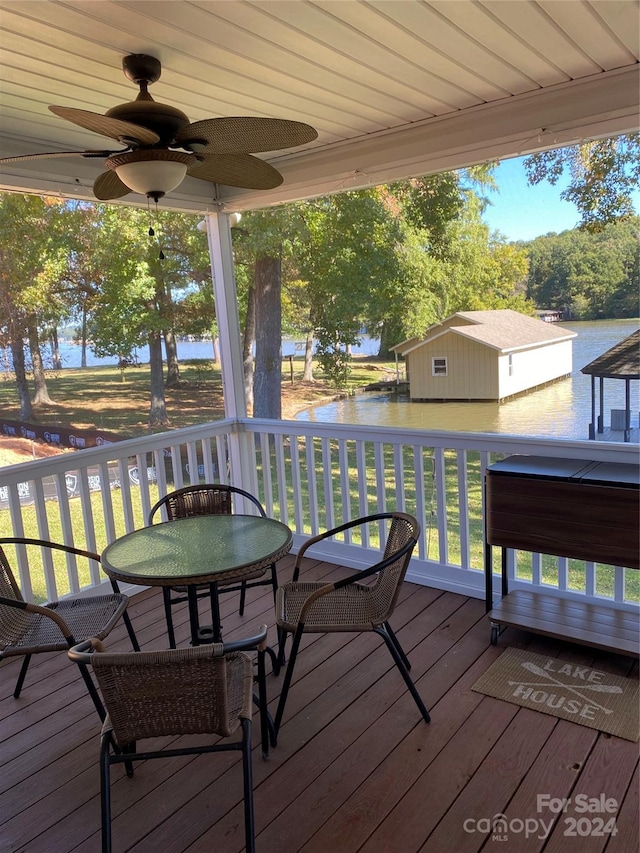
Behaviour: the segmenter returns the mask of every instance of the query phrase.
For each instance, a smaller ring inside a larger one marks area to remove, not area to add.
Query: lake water
[[[577,336],[573,341],[573,371],[570,377],[501,404],[489,402],[477,403],[412,403],[405,397],[375,392],[369,392],[304,411],[297,415],[298,420],[428,429],[587,439],[591,412],[590,377],[581,373],[581,368],[636,330],[640,324],[639,320],[591,321],[558,324],[576,332]],[[605,423],[609,425],[609,409],[624,408],[624,382],[620,380],[605,380]],[[180,360],[213,358],[212,342],[178,342],[178,353]],[[64,367],[80,367],[81,347],[62,342],[61,351]],[[376,355],[378,342],[365,337],[360,346],[353,349],[354,354]],[[639,382],[631,382],[631,412],[639,411]],[[88,366],[118,363],[114,357],[98,359],[87,349]],[[283,355],[301,354],[294,341],[284,340]],[[148,347],[140,347],[136,352],[141,363],[148,363]]]
[[[410,402],[407,397],[375,392],[368,392],[300,413],[296,418],[309,421],[359,424],[370,426],[393,426],[407,428],[588,439],[588,428],[591,417],[591,377],[580,372],[583,367],[637,329],[640,324],[638,320],[592,321],[558,324],[577,333],[573,341],[573,370],[571,376],[501,404],[491,402],[473,403],[438,403]],[[609,409],[624,408],[624,381],[609,379],[604,381],[605,397],[605,425],[609,424]],[[632,425],[637,425],[639,405],[639,382],[631,382]]]
[[[182,361],[193,359],[212,359],[214,354],[212,341],[179,341],[177,345],[178,349],[178,358]],[[81,346],[63,340],[60,344],[60,352],[62,360],[63,368],[81,368]],[[378,341],[364,336],[360,345],[351,347],[354,355],[376,355],[378,351]],[[113,356],[98,358],[87,346],[86,360],[88,366],[110,365],[115,366],[119,360]],[[282,352],[283,356],[295,355],[300,356],[304,354],[304,343],[286,339],[282,343]],[[146,364],[149,360],[149,351],[148,346],[141,346],[135,351],[141,364]],[[165,354],[163,344],[163,355]]]

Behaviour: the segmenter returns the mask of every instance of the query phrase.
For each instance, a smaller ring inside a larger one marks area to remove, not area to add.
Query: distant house
[[[393,347],[394,351],[405,357],[410,396],[412,401],[460,401],[473,400],[499,401],[572,374],[572,343],[575,333],[509,309],[498,310],[459,312],[429,329],[424,339],[412,338]]]
[[[535,313],[538,318],[539,319],[545,322],[559,322],[563,320],[564,314],[563,310],[549,309],[538,309]]]

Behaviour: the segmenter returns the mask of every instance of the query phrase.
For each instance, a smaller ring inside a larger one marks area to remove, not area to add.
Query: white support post
[[[217,319],[220,338],[220,352],[225,418],[241,419],[248,417],[244,389],[243,361],[233,260],[233,254],[229,213],[212,211],[205,214]],[[229,462],[231,473],[231,483],[254,493],[257,491],[257,477],[249,443],[252,437],[234,430],[229,437]]]

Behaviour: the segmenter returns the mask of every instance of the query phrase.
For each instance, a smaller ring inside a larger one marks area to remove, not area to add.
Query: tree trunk
[[[313,332],[309,332],[306,337],[304,362],[303,381],[313,382],[313,372],[312,360],[313,356],[313,345],[314,341]]]
[[[166,407],[164,379],[163,374],[162,339],[160,332],[152,332],[149,337],[150,390],[151,395],[149,417],[148,421],[149,427],[167,427],[169,424]]]
[[[40,345],[37,325],[34,317],[30,317],[28,328],[28,336],[33,372],[35,391],[32,403],[34,406],[45,405],[51,405],[55,402],[50,398],[47,387],[44,366],[40,350]]]
[[[281,419],[281,382],[282,378],[281,355],[281,264],[280,258],[264,257],[258,259],[255,266],[256,342],[256,350],[254,384],[254,418]]]
[[[55,370],[61,370],[63,366],[59,346],[57,328],[54,326],[51,331],[51,346],[53,366]]]
[[[23,421],[31,421],[33,416],[32,408],[28,384],[26,376],[25,365],[24,349],[21,330],[17,330],[12,336],[11,343],[11,348],[15,378],[20,404],[20,419]]]
[[[379,344],[378,357],[388,359],[393,355],[389,348],[388,333],[387,324],[383,323],[381,327],[379,338]]]
[[[167,365],[167,377],[165,383],[165,387],[177,387],[180,382],[180,375],[177,351],[177,342],[173,331],[166,331],[164,335]]]
[[[86,368],[87,364],[86,351],[87,320],[86,295],[82,302],[82,317],[81,340],[81,368]]]
[[[253,350],[255,341],[256,327],[255,300],[255,286],[251,283],[248,290],[246,320],[243,339],[243,368],[245,397],[248,415],[251,415],[253,408],[254,359]]]

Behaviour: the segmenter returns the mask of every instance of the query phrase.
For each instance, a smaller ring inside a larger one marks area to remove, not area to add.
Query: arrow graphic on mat
[[[580,690],[590,690],[596,692],[615,694],[619,694],[623,692],[622,687],[611,685],[589,684],[581,687]],[[508,685],[532,686],[547,687],[556,686],[559,682],[544,684],[539,682],[531,682],[509,681]],[[563,683],[568,689],[574,689],[569,686]]]

